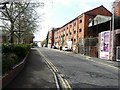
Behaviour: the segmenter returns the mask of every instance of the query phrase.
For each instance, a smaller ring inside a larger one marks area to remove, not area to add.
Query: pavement
[[[54,88],[55,90],[56,86],[55,81],[53,74],[50,70],[45,63],[45,62],[42,57],[38,52],[36,49],[31,49],[31,51],[27,59],[27,60],[26,64],[24,68],[17,77],[14,77],[16,78],[3,89],[18,88],[39,88],[37,89],[43,88],[41,89],[46,88],[51,88],[49,89]]]

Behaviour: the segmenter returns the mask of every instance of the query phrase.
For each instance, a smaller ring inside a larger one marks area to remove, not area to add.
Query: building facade
[[[66,46],[73,50],[73,51],[77,49],[77,46],[79,42],[79,39],[88,37],[89,36],[87,32],[89,23],[90,23],[90,21],[94,19],[97,15],[112,16],[111,12],[107,10],[104,6],[100,6],[98,7],[83,13],[82,14],[78,16],[74,19],[64,25],[55,31],[54,32],[54,36],[51,30],[49,33],[50,33],[49,38],[53,38],[52,37],[53,35],[54,39],[54,40],[51,39],[51,40],[47,42],[51,43],[51,45],[54,45],[59,48],[62,47]],[[50,42],[53,41],[54,41],[55,42]]]
[[[52,30],[48,31],[48,46],[47,44],[48,48],[52,48],[52,46],[54,46],[55,41],[54,43],[55,38],[54,40],[54,38],[58,35],[54,36],[56,31],[60,28],[52,28]]]
[[[115,16],[120,16],[120,0],[115,0],[114,4],[113,2]]]

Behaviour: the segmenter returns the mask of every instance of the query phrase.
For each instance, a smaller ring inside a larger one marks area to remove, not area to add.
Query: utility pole
[[[114,11],[115,7],[115,3],[119,3],[117,2],[113,2],[112,11],[112,59],[113,61],[115,56],[114,55],[114,37],[115,37],[114,33],[115,25],[114,27],[115,23],[115,9]]]
[[[113,2],[112,13],[112,60],[114,60],[114,15],[115,17],[114,12],[114,3],[116,2]]]

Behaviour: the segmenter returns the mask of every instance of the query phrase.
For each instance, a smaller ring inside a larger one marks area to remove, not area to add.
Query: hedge
[[[8,71],[15,65],[22,61],[23,59],[26,55],[30,49],[31,46],[30,45],[22,44],[11,45],[9,44],[3,44],[2,47],[2,74],[4,74]]]

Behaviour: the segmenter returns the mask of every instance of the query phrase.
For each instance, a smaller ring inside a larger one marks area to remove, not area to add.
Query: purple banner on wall
[[[104,52],[108,52],[109,48],[109,32],[104,32],[104,44],[103,49],[104,47]]]
[[[105,32],[101,32],[101,36],[100,45],[100,58],[105,59],[109,60],[107,59],[109,59],[109,55],[110,49],[109,50],[110,44],[110,31],[103,31]]]

